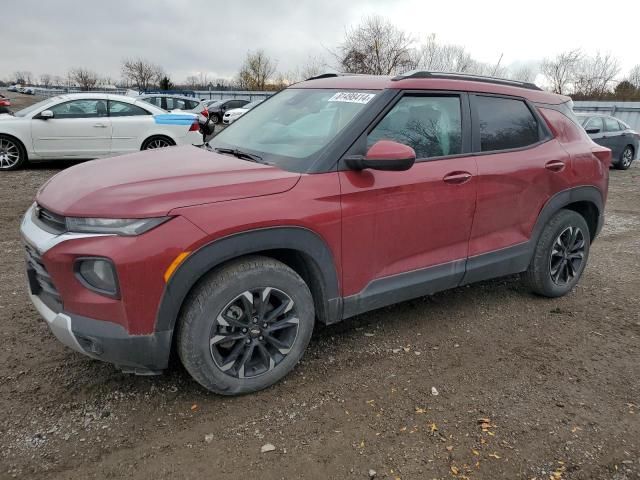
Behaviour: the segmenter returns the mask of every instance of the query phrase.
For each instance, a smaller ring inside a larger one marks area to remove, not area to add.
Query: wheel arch
[[[581,186],[559,192],[548,200],[539,215],[533,230],[531,238],[536,243],[544,227],[552,217],[561,209],[568,209],[576,212],[583,216],[589,227],[590,235],[592,241],[598,235],[603,223],[604,201],[602,194],[596,187],[590,186]]]
[[[188,294],[206,274],[230,261],[249,255],[263,255],[280,261],[294,270],[305,280],[312,294],[318,320],[326,324],[334,323],[340,319],[342,302],[339,292],[338,273],[332,253],[325,241],[316,233],[308,229],[300,227],[273,227],[239,233],[211,242],[189,255],[173,274],[166,286],[158,310],[155,331],[174,330],[181,309]]]
[[[167,133],[163,132],[160,133],[155,133],[151,134],[146,137],[145,137],[140,146],[140,150],[144,150],[145,145],[150,141],[156,138],[164,138],[170,141],[173,145],[177,145],[176,139]]]
[[[19,146],[22,150],[25,156],[25,161],[29,161],[29,151],[27,148],[27,143],[17,135],[10,133],[0,132],[0,136],[8,137],[13,140],[18,142]]]

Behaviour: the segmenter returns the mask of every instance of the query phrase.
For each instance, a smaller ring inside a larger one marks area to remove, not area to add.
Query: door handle
[[[545,164],[545,168],[551,171],[556,172],[561,172],[565,167],[565,163],[561,161],[557,160],[553,160],[551,161],[550,161]]]
[[[98,123],[99,124],[94,124],[93,127],[96,128],[104,128],[108,127],[104,124]]]
[[[472,174],[468,172],[464,171],[455,171],[449,173],[443,177],[443,182],[451,184],[462,184],[468,182],[472,178]]]

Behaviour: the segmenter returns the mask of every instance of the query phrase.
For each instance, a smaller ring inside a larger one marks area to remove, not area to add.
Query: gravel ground
[[[579,286],[568,297],[552,300],[531,296],[514,277],[461,288],[373,312],[335,326],[318,329],[300,366],[280,384],[257,394],[227,399],[204,392],[177,363],[164,376],[147,378],[123,375],[110,366],[81,356],[58,343],[28,301],[24,288],[23,255],[18,232],[20,219],[41,184],[69,163],[46,163],[21,171],[0,173],[0,317],[2,345],[0,352],[0,478],[57,479],[117,478],[253,478],[259,473],[263,479],[430,479],[434,478],[621,479],[640,479],[640,302],[637,296],[640,237],[640,164],[625,172],[612,171],[606,228],[592,247],[590,262]]]

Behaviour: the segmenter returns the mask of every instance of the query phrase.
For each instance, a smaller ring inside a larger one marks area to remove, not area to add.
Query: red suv
[[[22,223],[31,299],[58,339],[71,348],[130,372],[152,375],[166,369],[171,351],[176,351],[188,372],[208,390],[229,395],[260,390],[283,378],[302,357],[316,322],[331,324],[380,307],[489,278],[522,273],[533,291],[548,298],[564,295],[576,285],[586,265],[590,246],[603,224],[611,151],[592,142],[574,117],[569,98],[541,91],[535,85],[473,76],[414,72],[397,77],[321,75],[282,91],[260,105],[213,138],[209,150],[186,145],[85,163],[59,173],[42,187]]]

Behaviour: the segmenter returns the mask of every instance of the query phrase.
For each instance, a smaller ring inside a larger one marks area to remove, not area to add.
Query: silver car
[[[615,168],[623,170],[628,169],[637,157],[640,144],[640,134],[632,129],[629,125],[611,116],[607,115],[591,113],[578,113],[576,115],[581,124],[593,141],[612,150],[612,164]]]

